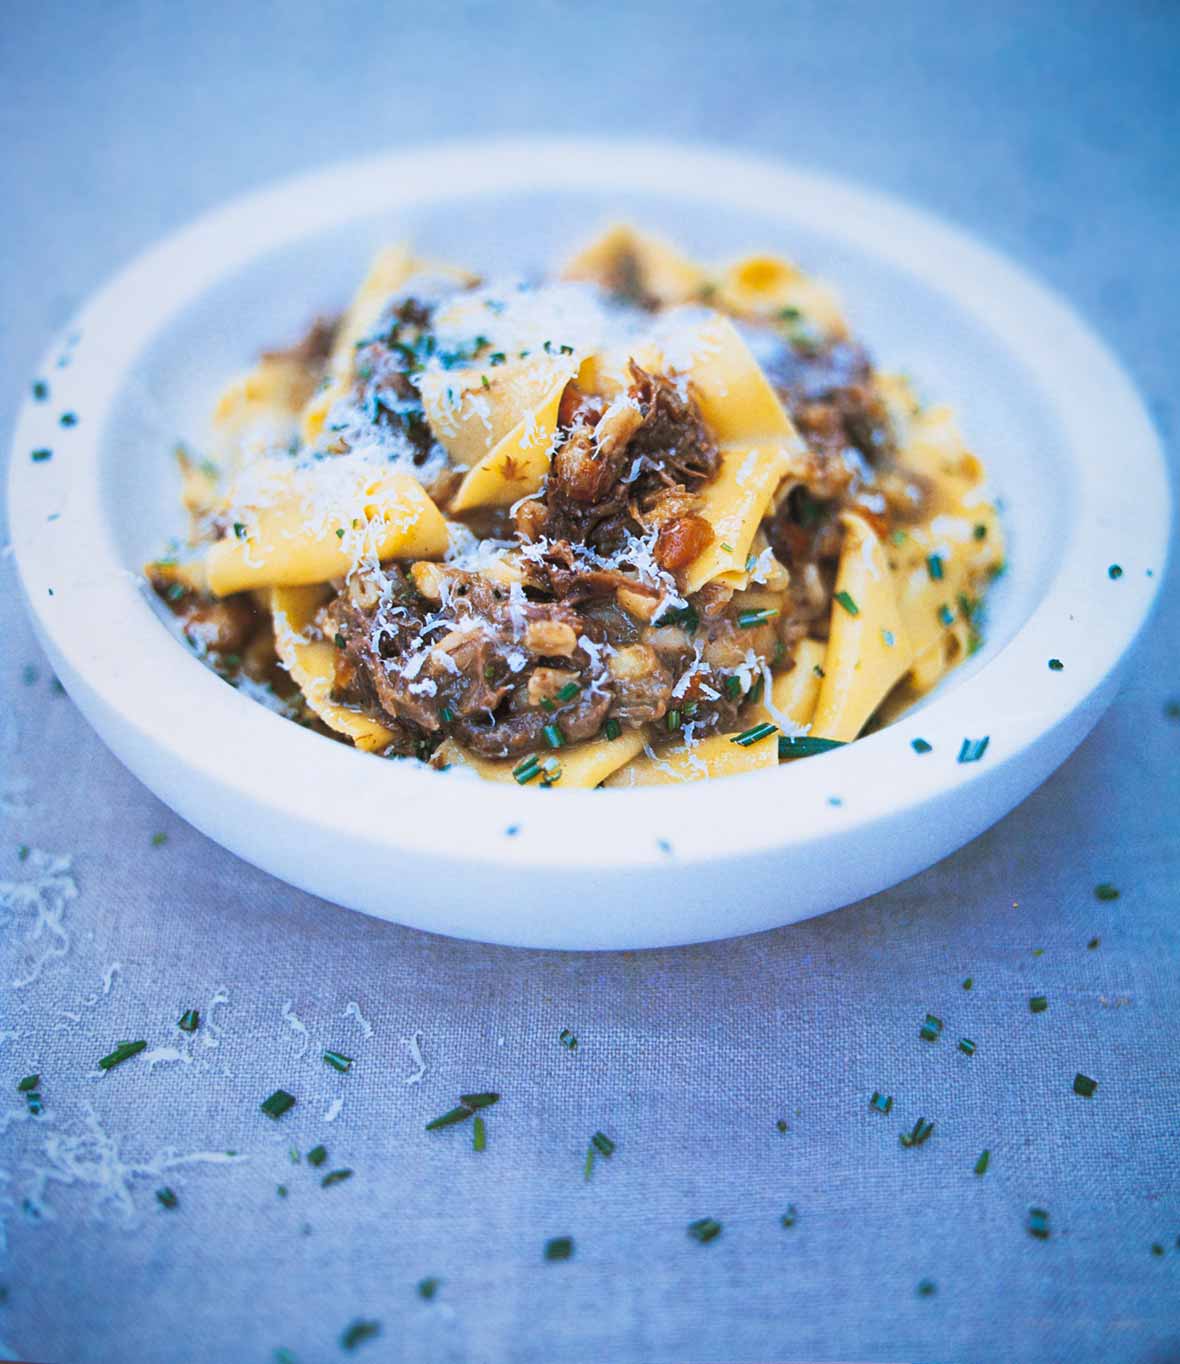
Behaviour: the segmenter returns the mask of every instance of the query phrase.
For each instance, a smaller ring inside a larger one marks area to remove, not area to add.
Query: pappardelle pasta
[[[574,256],[554,280],[489,284],[464,270],[419,259],[401,245],[381,251],[344,315],[316,323],[297,346],[267,353],[219,398],[208,458],[177,451],[190,540],[145,570],[190,645],[229,682],[292,719],[378,756],[412,758],[528,787],[642,786],[745,773],[848,742],[894,717],[978,645],[985,586],[1003,567],[1003,533],[979,463],[966,447],[948,408],[920,404],[904,377],[876,373],[830,290],[783,259],[762,255],[707,269],[657,239],[620,225]]]

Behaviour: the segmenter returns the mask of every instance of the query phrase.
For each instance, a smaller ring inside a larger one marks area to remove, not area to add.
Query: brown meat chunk
[[[630,404],[602,413],[593,404],[567,391],[563,404],[574,425],[565,429],[553,459],[541,514],[534,502],[517,521],[518,532],[532,539],[543,537],[585,544],[607,554],[618,549],[628,533],[637,534],[648,528],[658,504],[673,491],[680,500],[676,511],[688,510],[692,494],[716,473],[721,456],[695,405],[668,377],[651,374],[631,362]]]

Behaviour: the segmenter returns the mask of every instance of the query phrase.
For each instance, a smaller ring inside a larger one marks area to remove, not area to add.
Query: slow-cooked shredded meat
[[[264,361],[292,361],[313,370],[319,370],[323,368],[331,352],[339,322],[338,318],[316,317],[300,341],[289,347],[263,351],[260,358]]]
[[[149,572],[150,585],[176,618],[186,639],[198,651],[223,656],[241,656],[265,619],[246,592],[219,599],[209,597],[188,588],[174,579],[159,572]]]
[[[369,420],[377,427],[400,431],[413,447],[415,463],[423,463],[435,447],[435,440],[425,416],[420,394],[413,380],[433,350],[432,305],[411,297],[400,300],[388,315],[378,335],[363,339],[356,356],[356,383],[353,397],[364,406]]]
[[[897,464],[897,446],[887,410],[874,386],[869,354],[857,343],[837,342],[816,347],[800,346],[783,338],[765,359],[767,375],[787,406],[806,447],[797,471],[799,484],[779,503],[765,530],[775,554],[791,573],[790,594],[795,613],[823,632],[843,536],[838,513],[847,508],[866,518],[878,534],[886,534],[894,522],[918,520],[927,512],[929,487],[923,478]]]
[[[534,601],[494,584],[478,574],[439,568],[440,599],[436,604],[419,595],[407,578],[394,569],[357,592],[346,589],[321,613],[320,629],[338,643],[336,694],[426,741],[450,732],[475,752],[491,758],[510,757],[544,744],[544,726],[556,723],[565,741],[576,742],[596,735],[607,717],[612,699],[604,668],[593,663],[601,629],[566,603]],[[541,667],[569,672],[571,689],[542,708],[529,702],[529,682]],[[364,599],[375,590],[380,594],[375,606]]]
[[[696,404],[665,376],[650,374],[631,361],[632,384],[628,394],[639,407],[643,420],[627,445],[630,458],[645,456],[645,465],[640,475],[655,474],[664,485],[679,483],[693,490],[716,474],[719,458],[717,446],[704,423]]]
[[[638,583],[633,575],[614,569],[603,569],[588,564],[579,558],[573,545],[567,539],[546,544],[542,553],[524,560],[521,565],[526,586],[556,599],[575,604],[599,598],[612,597],[621,587],[657,598],[656,590]]]
[[[607,554],[621,547],[628,533],[637,534],[687,515],[694,504],[693,494],[716,473],[720,454],[695,405],[668,377],[651,374],[632,362],[628,402],[603,409],[601,402],[585,399],[572,384],[564,398],[561,414],[564,420],[543,500],[522,506],[516,527],[528,540],[543,537],[586,545]],[[687,540],[703,545],[706,526],[687,526],[664,541],[670,569],[687,550]]]

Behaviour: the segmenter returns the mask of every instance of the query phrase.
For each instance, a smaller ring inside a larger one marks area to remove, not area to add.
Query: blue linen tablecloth
[[[0,919],[4,933],[0,1004],[0,1214],[6,1227],[0,1355],[38,1361],[322,1361],[346,1358],[350,1325],[357,1359],[534,1363],[794,1360],[1180,1360],[1180,935],[1177,896],[1180,733],[1175,570],[1126,688],[1096,732],[1053,779],[991,832],[919,878],[826,918],[758,937],[677,951],[601,955],[513,951],[436,938],[341,911],[256,872],[175,819],[108,754],[57,687],[31,636],[8,559],[0,561]],[[338,156],[472,131],[645,132],[760,150],[857,178],[958,220],[1066,292],[1129,364],[1167,440],[1176,435],[1179,12],[1174,4],[669,6],[217,4],[41,5],[8,15],[0,64],[7,189],[0,238],[5,281],[0,425],[7,426],[47,338],[97,283],[159,235],[237,191]],[[422,1132],[462,1091],[499,1090],[479,1154],[466,1127]],[[99,1081],[96,1062],[120,1040],[146,1038],[150,1049]],[[921,1116],[936,1121],[930,1141],[906,1151],[897,1136]],[[281,1086],[299,1103],[273,1124],[258,1103]],[[617,1143],[584,1180],[583,1157],[596,1130]],[[38,1071],[44,1112],[33,1117],[15,1082]],[[701,1217],[722,1223],[718,1238],[700,1244],[685,1229]],[[573,1237],[572,1259],[546,1261],[547,1240]],[[1029,1207],[1048,1210],[1048,1240],[1029,1234]],[[927,1012],[945,1021],[940,1041],[918,1039]],[[322,1062],[325,1048],[355,1058],[346,1075]],[[188,1007],[203,1019],[191,1038],[174,1027]],[[1090,1099],[1072,1091],[1078,1071],[1099,1082]],[[873,1091],[894,1096],[888,1116],[869,1108]]]

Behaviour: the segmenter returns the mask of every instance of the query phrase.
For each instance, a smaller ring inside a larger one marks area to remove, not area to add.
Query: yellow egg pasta
[[[223,678],[292,718],[375,755],[412,759],[508,787],[617,790],[765,773],[890,723],[983,643],[988,585],[1004,565],[1004,531],[982,467],[946,406],[923,406],[903,377],[878,372],[852,331],[835,293],[785,256],[763,252],[720,263],[697,262],[657,236],[616,224],[546,278],[485,277],[422,259],[402,244],[379,251],[349,306],[229,384],[216,405],[207,450],[177,452],[189,544],[146,566],[145,576],[191,648]]]

